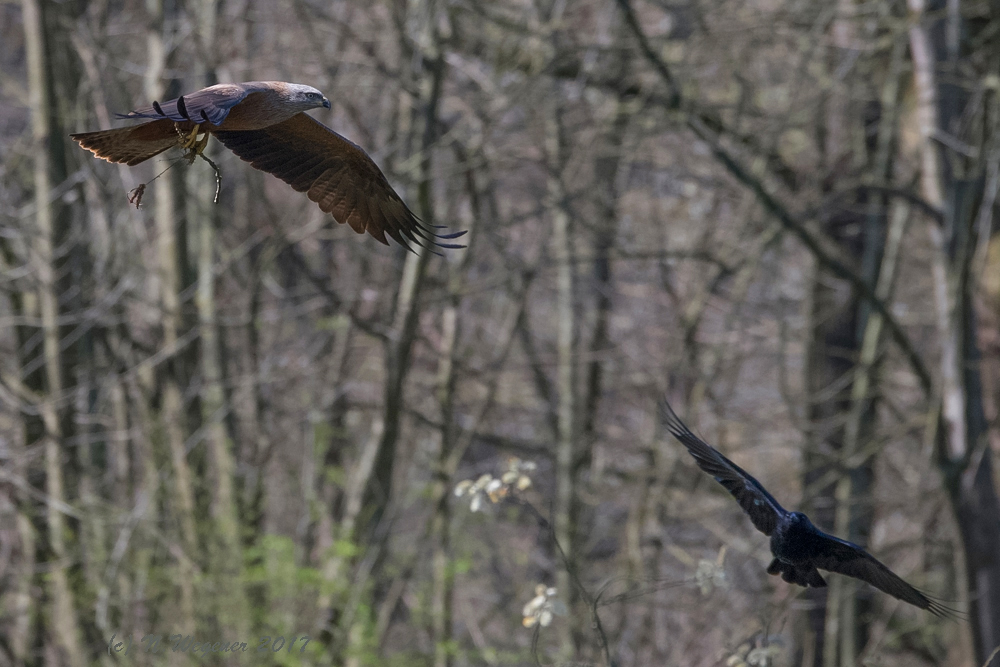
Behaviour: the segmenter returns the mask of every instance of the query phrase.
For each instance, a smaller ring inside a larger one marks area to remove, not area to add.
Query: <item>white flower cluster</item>
[[[565,604],[555,598],[557,591],[555,587],[547,587],[543,584],[538,584],[535,589],[536,596],[523,607],[523,627],[530,628],[535,626],[546,627],[551,624],[554,615],[566,615],[566,609]]]
[[[506,485],[511,486],[515,486],[518,490],[523,491],[530,487],[532,482],[527,473],[533,472],[537,467],[535,463],[530,461],[523,461],[515,456],[508,459],[508,469],[503,474],[500,479]]]
[[[529,461],[523,461],[517,458],[510,458],[508,462],[508,469],[498,479],[489,474],[484,474],[476,480],[463,480],[456,485],[454,492],[457,497],[468,497],[470,501],[470,510],[476,512],[481,509],[484,497],[488,497],[492,503],[496,503],[507,495],[512,487],[522,492],[530,487],[532,482],[528,474],[536,469],[536,464]]]
[[[464,480],[458,483],[454,490],[456,497],[466,496],[470,498],[470,510],[475,513],[481,509],[484,494],[495,504],[507,493],[501,480],[493,478],[491,474],[484,474],[475,481],[469,480]]]

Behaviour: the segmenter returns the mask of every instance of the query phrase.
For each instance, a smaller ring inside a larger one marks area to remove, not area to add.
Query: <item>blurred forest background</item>
[[[0,15],[0,665],[254,664],[264,635],[274,664],[398,665],[979,666],[1000,643],[1000,427],[1000,241],[993,221],[1000,178],[1000,1],[974,0],[2,0]],[[219,82],[269,79],[314,84],[334,103],[311,114],[368,149],[417,214],[430,223],[468,230],[466,250],[411,254],[353,234],[275,178],[252,170],[214,142],[208,153],[222,168],[221,201],[207,163],[179,164],[150,184],[138,210],[126,195],[180,157],[179,150],[132,169],[97,161],[67,134],[124,125],[113,114]],[[767,540],[658,424],[657,403],[665,395],[708,441],[758,477],[786,507],[805,509],[820,526],[861,544],[913,584],[968,612],[967,621],[944,621],[834,574],[829,589],[804,591],[766,575]],[[108,656],[108,640],[151,633],[247,643],[252,654]],[[512,456],[537,466],[498,503],[453,494],[456,483],[509,470]],[[540,583],[553,587],[568,613],[526,629],[522,615]]]

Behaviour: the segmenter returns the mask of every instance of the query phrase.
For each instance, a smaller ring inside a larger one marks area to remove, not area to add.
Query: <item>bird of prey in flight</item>
[[[367,232],[385,245],[387,235],[403,246],[432,244],[447,248],[463,247],[440,243],[438,239],[453,239],[465,232],[444,235],[419,220],[406,206],[374,161],[361,148],[303,112],[332,104],[316,87],[268,80],[233,84],[217,84],[163,103],[156,102],[118,117],[148,121],[131,127],[70,135],[80,145],[106,161],[134,166],[176,145],[187,150],[191,159],[201,154],[212,135],[254,168],[273,174],[307,196],[340,223],[346,223],[359,233]]]
[[[807,587],[823,587],[827,585],[817,569],[842,574],[866,582],[889,595],[939,616],[952,616],[953,611],[929,598],[907,583],[859,546],[827,534],[815,527],[805,514],[785,510],[763,487],[756,479],[691,432],[664,400],[662,404],[665,426],[687,449],[701,469],[714,477],[736,500],[758,530],[770,537],[770,548],[774,557],[766,571],[772,575],[780,575],[785,581]]]

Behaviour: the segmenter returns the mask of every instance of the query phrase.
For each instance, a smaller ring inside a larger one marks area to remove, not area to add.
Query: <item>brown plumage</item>
[[[329,100],[313,87],[283,82],[247,82],[236,84],[218,84],[172,100],[141,108],[119,117],[153,119],[138,126],[71,135],[83,148],[110,162],[134,166],[176,145],[189,150],[190,157],[200,153],[212,134],[252,167],[271,173],[306,195],[339,222],[349,224],[357,233],[367,232],[386,245],[388,236],[409,249],[411,244],[431,243],[446,248],[463,247],[440,243],[439,239],[454,239],[465,232],[443,235],[418,220],[393,189],[377,165],[361,148],[303,112],[317,107],[331,108]]]

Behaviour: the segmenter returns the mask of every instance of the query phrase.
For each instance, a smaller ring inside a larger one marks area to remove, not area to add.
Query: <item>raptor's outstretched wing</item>
[[[393,189],[374,161],[359,147],[316,120],[304,114],[299,114],[281,123],[253,131],[218,131],[214,134],[226,147],[256,168],[276,176],[307,196],[339,222],[348,224],[358,233],[367,232],[385,244],[387,235],[402,245],[430,243],[445,248],[456,248],[461,246],[439,243],[436,239],[452,239],[465,232],[440,235],[413,214]]]

